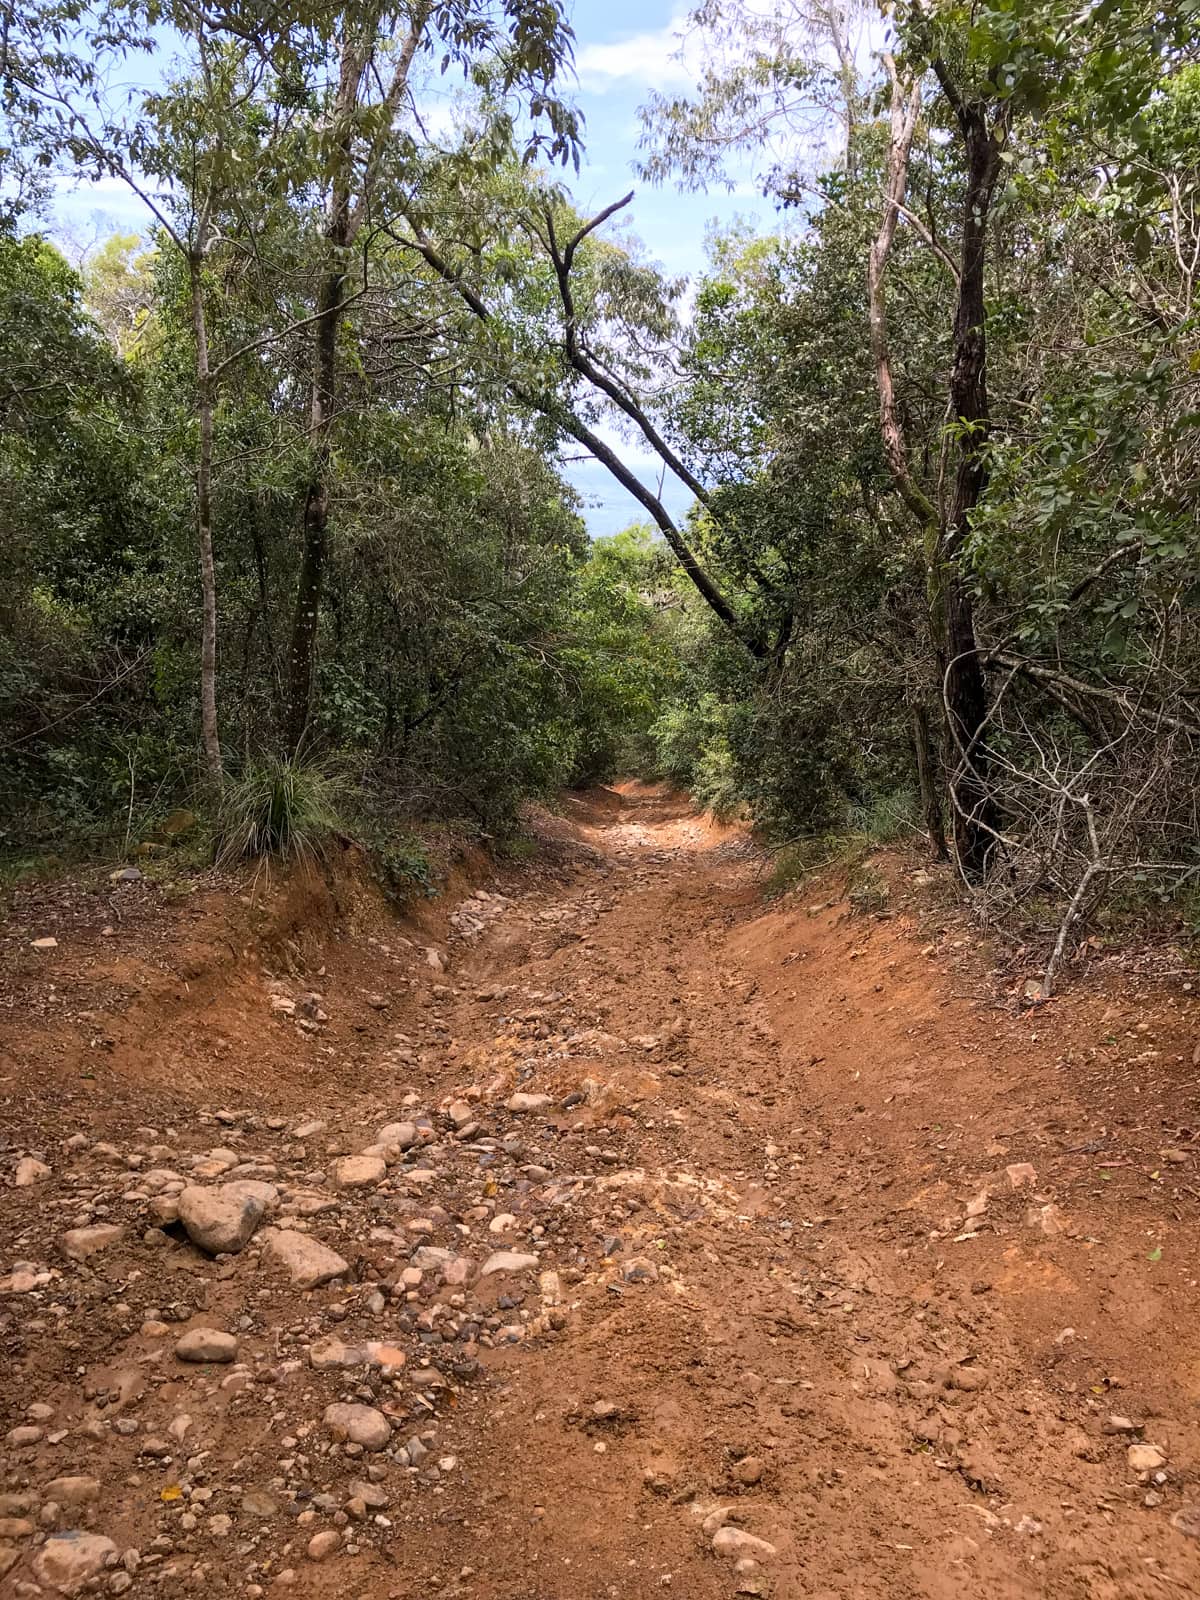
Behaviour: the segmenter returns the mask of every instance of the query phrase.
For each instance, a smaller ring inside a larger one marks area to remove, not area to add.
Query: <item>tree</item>
[[[553,3],[495,13],[485,0],[416,0],[402,7],[368,0],[341,10],[321,42],[336,53],[336,69],[328,86],[317,89],[312,127],[322,199],[321,254],[316,270],[312,326],[309,428],[310,475],[302,511],[302,552],[291,635],[286,743],[293,751],[301,746],[309,721],[321,597],[327,560],[333,428],[337,408],[339,327],[353,280],[364,286],[370,238],[412,179],[420,124],[415,69],[419,55],[441,54],[443,69],[452,63],[468,73],[494,61],[499,95],[520,94],[533,117],[533,130],[526,143],[527,157],[543,149],[552,159],[569,160],[579,137],[574,115],[553,93],[555,81],[569,64],[572,35],[559,8]]]
[[[144,248],[140,235],[113,234],[86,257],[83,267],[86,302],[115,349],[126,359],[135,359],[146,351],[156,334],[153,316],[155,250]]]
[[[599,432],[595,421],[609,415],[652,451],[663,467],[693,494],[707,521],[713,517],[712,495],[668,433],[663,418],[662,376],[670,367],[679,328],[672,301],[678,290],[622,247],[602,243],[599,230],[630,203],[629,194],[590,218],[580,218],[557,193],[518,177],[496,193],[471,192],[470,209],[476,218],[485,213],[502,232],[500,247],[509,275],[524,275],[535,318],[533,335],[520,321],[507,325],[505,295],[490,305],[478,272],[487,260],[468,247],[456,259],[434,238],[418,211],[407,212],[405,229],[396,235],[456,296],[487,337],[491,361],[509,392],[522,404],[546,416],[557,432],[582,444],[647,511],[706,605],[754,660],[766,663],[786,647],[786,635],[773,632],[731,595],[705,561],[697,539],[677,523],[659,494],[646,485]]]

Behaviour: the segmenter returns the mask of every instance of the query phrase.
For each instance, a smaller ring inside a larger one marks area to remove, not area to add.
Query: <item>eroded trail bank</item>
[[[530,1600],[652,1596],[1161,1596],[1200,1586],[1194,1010],[1187,988],[1080,996],[1033,1018],[998,1009],[947,917],[898,893],[887,917],[854,916],[835,898],[763,908],[755,853],[664,794],[632,789],[574,800],[556,857],[463,898],[451,919],[396,933],[364,904],[281,900],[262,956],[214,927],[215,907],[128,919],[103,946],[88,907],[59,906],[53,968],[11,960],[3,1090],[13,1187],[2,1192],[5,1361],[1,1583],[15,1595],[79,1584],[101,1593],[330,1594]]]

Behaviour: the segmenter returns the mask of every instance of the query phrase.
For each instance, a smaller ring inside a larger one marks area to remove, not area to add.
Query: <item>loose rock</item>
[[[382,1181],[386,1175],[387,1169],[385,1161],[380,1157],[372,1155],[357,1155],[343,1158],[336,1163],[333,1170],[335,1183],[342,1188],[360,1188],[373,1187]]]
[[[45,1486],[44,1499],[66,1506],[74,1506],[91,1503],[99,1498],[101,1486],[98,1478],[80,1475],[57,1477]]]
[[[735,1559],[748,1557],[758,1560],[768,1559],[776,1555],[776,1547],[768,1542],[751,1534],[740,1528],[727,1525],[718,1529],[712,1539],[712,1547],[716,1554]]]
[[[347,1403],[336,1403],[327,1407],[324,1414],[324,1422],[336,1438],[345,1439],[370,1451],[378,1451],[386,1448],[391,1436],[390,1424],[382,1412],[367,1405]]]
[[[240,1180],[215,1186],[188,1185],[178,1196],[179,1219],[192,1241],[209,1254],[238,1253],[244,1248],[278,1197],[273,1185],[247,1180]]]
[[[34,1574],[39,1582],[64,1594],[74,1594],[104,1569],[110,1557],[116,1555],[118,1549],[111,1539],[98,1534],[82,1531],[66,1531],[51,1536],[35,1557],[33,1563]]]
[[[486,1260],[480,1270],[480,1278],[487,1277],[497,1273],[516,1273],[537,1267],[540,1259],[535,1255],[514,1251],[496,1251]]]
[[[1158,1445],[1151,1443],[1142,1443],[1129,1446],[1127,1453],[1127,1462],[1130,1469],[1137,1473],[1149,1473],[1157,1470],[1167,1463],[1167,1455]]]
[[[338,1530],[328,1529],[318,1533],[311,1538],[307,1546],[308,1557],[315,1562],[322,1561],[335,1552],[341,1543],[341,1534]]]
[[[234,1360],[237,1353],[238,1342],[234,1334],[210,1328],[194,1328],[187,1331],[176,1344],[175,1353],[178,1359],[188,1362],[203,1362],[226,1363]]]
[[[408,1149],[417,1142],[418,1132],[415,1124],[411,1121],[387,1124],[379,1130],[376,1136],[376,1142],[379,1146],[396,1148],[402,1151]]]
[[[124,1228],[115,1224],[100,1224],[69,1230],[61,1240],[62,1251],[70,1260],[81,1261],[119,1242],[123,1238]]]
[[[519,1113],[527,1113],[539,1111],[552,1104],[552,1098],[549,1094],[537,1093],[516,1092],[506,1101],[506,1107],[510,1112]]]
[[[319,1241],[295,1229],[278,1228],[269,1230],[263,1237],[266,1254],[285,1268],[288,1272],[292,1283],[303,1289],[315,1288],[349,1272],[349,1265],[341,1255]]]

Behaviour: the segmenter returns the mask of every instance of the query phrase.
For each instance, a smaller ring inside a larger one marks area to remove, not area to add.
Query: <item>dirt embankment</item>
[[[1200,1586],[1200,1252],[1195,999],[1187,976],[1074,991],[1035,1013],[1014,1010],[925,874],[893,860],[887,913],[856,915],[831,885],[764,906],[756,852],[663,792],[628,786],[570,800],[540,862],[471,882],[400,924],[356,877],[282,882],[252,897],[222,884],[170,905],[143,888],[29,901],[7,931],[0,1059],[7,1189],[1,1190],[0,1331],[11,1376],[0,1399],[0,1588],[110,1592],[564,1600],[661,1596],[1155,1598]]]

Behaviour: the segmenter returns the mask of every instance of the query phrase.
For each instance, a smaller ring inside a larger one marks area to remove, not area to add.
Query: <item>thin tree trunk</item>
[[[897,410],[888,336],[885,274],[907,188],[909,158],[921,105],[919,78],[906,85],[901,80],[892,55],[884,53],[883,59],[891,85],[890,132],[884,184],[884,206],[878,232],[869,249],[867,271],[869,332],[879,403],[879,424],[885,458],[895,487],[920,527],[927,528],[936,521],[936,507],[915,482],[909,464],[907,447]]]
[[[335,195],[328,235],[332,265],[322,277],[318,299],[319,320],[315,324],[309,439],[311,474],[303,512],[302,551],[289,658],[289,693],[286,738],[288,751],[294,756],[302,745],[309,722],[321,602],[326,564],[329,503],[330,440],[337,372],[337,342],[345,277],[340,264],[345,242],[348,197],[343,189]]]
[[[196,250],[189,257],[192,320],[196,351],[196,376],[199,435],[197,470],[196,507],[202,606],[200,682],[201,734],[206,780],[216,790],[222,786],[223,762],[219,736],[216,684],[217,662],[217,605],[212,523],[213,393],[201,272],[207,229],[202,222]]]
[[[890,132],[884,177],[882,218],[868,255],[867,274],[869,331],[879,405],[879,425],[884,454],[893,483],[923,535],[927,564],[931,571],[940,533],[937,508],[916,481],[909,462],[908,449],[897,406],[888,335],[886,270],[906,196],[911,149],[921,108],[920,76],[902,80],[890,52],[882,57],[890,82]],[[922,807],[931,850],[937,860],[948,858],[941,794],[936,779],[928,712],[919,701],[910,708],[912,738]],[[931,581],[929,599],[937,636],[937,604],[935,587]]]
[[[326,214],[326,260],[318,288],[314,333],[309,439],[311,472],[303,510],[301,563],[289,649],[288,704],[284,733],[287,749],[293,756],[301,749],[310,721],[329,528],[331,439],[335,408],[338,336],[344,307],[347,255],[366,217],[414,60],[433,7],[421,2],[411,11],[409,30],[396,55],[388,88],[375,108],[374,132],[364,140],[354,129],[366,73],[378,45],[382,7],[375,3],[361,22],[357,37],[343,36],[334,117],[340,131]]]
[[[911,732],[922,812],[931,851],[935,860],[946,861],[949,855],[945,832],[941,793],[937,781],[929,715],[924,702],[916,701],[910,707]]]

